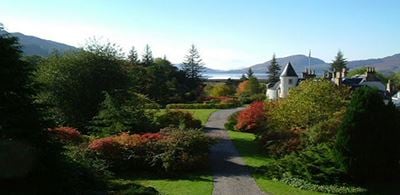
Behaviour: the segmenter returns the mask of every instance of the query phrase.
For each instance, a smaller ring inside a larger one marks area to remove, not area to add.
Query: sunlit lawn
[[[233,131],[229,131],[229,135],[239,152],[241,156],[249,167],[258,168],[272,160],[265,155],[261,153],[259,148],[257,144],[254,140],[256,135],[250,133],[246,133]],[[258,185],[264,192],[277,195],[290,195],[294,194],[299,195],[319,195],[324,193],[322,193],[302,190],[289,186],[283,183],[265,178],[262,174],[258,174],[254,173],[253,175]]]
[[[162,194],[171,195],[211,195],[213,188],[213,180],[212,176],[211,171],[206,171],[201,173],[192,173],[182,174],[178,177],[164,177],[157,175],[153,175],[146,173],[142,173],[136,174],[132,176],[126,176],[122,179],[115,180],[113,181],[122,184],[134,183],[154,188]]]
[[[194,118],[201,120],[202,124],[205,125],[208,120],[208,119],[213,112],[217,111],[217,109],[178,109],[176,110],[180,110],[192,113]],[[165,109],[161,109],[160,112],[165,112]]]

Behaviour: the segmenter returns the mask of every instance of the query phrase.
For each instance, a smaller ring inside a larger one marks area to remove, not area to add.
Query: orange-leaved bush
[[[58,127],[54,128],[49,128],[48,130],[51,134],[55,136],[55,138],[61,141],[67,141],[65,142],[71,141],[75,141],[80,139],[81,138],[81,134],[76,128],[70,127]]]
[[[258,102],[254,102],[247,107],[247,108],[240,112],[237,118],[237,120],[236,129],[240,131],[250,132],[254,132],[259,130],[265,127],[266,120],[265,111],[265,107],[264,102],[260,101],[256,101]]]

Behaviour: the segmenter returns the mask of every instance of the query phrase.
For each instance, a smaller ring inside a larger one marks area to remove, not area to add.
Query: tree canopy
[[[340,51],[339,50],[336,56],[331,65],[331,70],[334,71],[342,71],[343,68],[347,68],[347,62],[343,55],[344,54]]]
[[[277,63],[276,58],[274,53],[270,64],[268,67],[268,83],[272,83],[273,84],[279,81],[280,80],[279,76],[280,72],[281,69],[279,64]]]

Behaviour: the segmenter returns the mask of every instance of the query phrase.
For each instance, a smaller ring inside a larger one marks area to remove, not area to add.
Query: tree
[[[255,77],[250,77],[249,79],[244,81],[240,83],[237,89],[237,95],[242,96],[250,96],[261,93],[261,86],[257,78]]]
[[[22,54],[21,47],[18,42],[17,38],[13,37],[6,33],[4,34],[0,34],[0,111],[0,138],[5,138],[9,136],[24,137],[38,136],[41,126],[39,116],[32,98],[34,92],[31,79],[31,75],[34,67],[22,60]],[[0,30],[2,30],[1,25]]]
[[[343,55],[343,53],[339,50],[336,56],[334,61],[332,62],[331,67],[331,71],[342,71],[343,68],[347,68],[347,62]]]
[[[142,56],[142,64],[146,67],[147,67],[153,64],[154,60],[153,57],[152,52],[149,45],[147,43],[145,47],[144,54]]]
[[[140,61],[138,57],[137,50],[136,52],[135,47],[132,47],[130,51],[129,52],[128,59],[130,63],[130,64],[134,65],[138,65],[140,62]]]
[[[253,77],[254,73],[252,69],[250,68],[249,68],[246,74],[247,74],[247,78]]]
[[[204,69],[203,65],[202,60],[197,49],[194,44],[192,44],[187,55],[186,54],[185,59],[183,63],[182,70],[184,71],[188,78],[195,80],[200,80],[201,78],[201,74]]]
[[[385,181],[392,180],[399,175],[400,145],[398,141],[400,138],[400,131],[398,119],[399,117],[399,112],[392,103],[385,105],[383,98],[377,89],[367,87],[363,87],[354,92],[351,101],[344,118],[343,122],[339,128],[336,138],[337,159],[344,170],[354,181],[361,182],[366,182]]]
[[[24,62],[22,55],[21,47],[16,38],[7,33],[1,33],[0,38],[0,141],[0,178],[1,182],[8,185],[2,185],[2,192],[6,194],[22,193],[20,194],[33,193],[53,194],[52,190],[60,188],[59,182],[54,182],[56,177],[60,178],[60,172],[55,171],[55,167],[59,166],[60,154],[61,149],[58,145],[51,142],[45,128],[48,125],[40,113],[40,105],[34,102],[35,90],[32,79],[32,72],[35,65]],[[0,24],[0,31],[3,29]]]
[[[300,83],[300,85],[290,91],[290,95],[285,99],[280,101],[279,106],[272,110],[270,119],[271,119],[270,123],[279,128],[284,130],[291,129],[307,129],[322,121],[332,118],[334,113],[341,111],[347,104],[346,98],[348,97],[349,92],[347,88],[342,86],[337,86],[330,81],[324,80],[307,80]]]
[[[273,84],[279,81],[280,79],[280,71],[281,69],[279,65],[276,60],[275,54],[274,53],[270,64],[268,67],[268,72],[269,76],[268,77],[268,83],[272,83]]]
[[[127,89],[129,82],[127,73],[123,68],[123,55],[113,48],[110,43],[105,45],[92,45],[87,47],[91,50],[80,50],[62,55],[62,56],[55,55],[51,56],[41,64],[40,64],[36,74],[36,81],[43,87],[38,96],[38,101],[51,106],[48,110],[47,115],[60,124],[79,128],[83,132],[88,124],[98,112],[100,103],[104,100],[103,91],[110,92],[116,89]]]
[[[154,105],[154,103],[141,94],[138,94],[131,91],[114,91],[110,93],[105,92],[105,99],[101,104],[101,108],[98,114],[93,119],[91,123],[91,128],[94,129],[94,133],[98,135],[107,136],[123,132],[131,132],[133,133],[142,132],[150,131],[152,126],[151,121],[153,117],[151,110],[146,109],[146,105],[150,104]]]
[[[209,92],[209,95],[213,97],[230,96],[234,94],[235,92],[234,88],[231,88],[233,87],[226,84],[220,83],[222,84],[218,84],[214,86],[213,85]]]

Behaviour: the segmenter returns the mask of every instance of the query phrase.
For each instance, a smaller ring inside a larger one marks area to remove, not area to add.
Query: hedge
[[[168,109],[225,109],[238,107],[239,105],[235,103],[214,104],[213,104],[195,103],[191,104],[169,104],[165,107]]]

